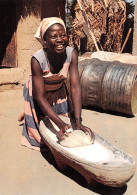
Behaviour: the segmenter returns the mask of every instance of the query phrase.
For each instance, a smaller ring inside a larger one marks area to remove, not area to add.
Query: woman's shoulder
[[[72,51],[75,49],[69,46],[67,46],[66,49],[67,58],[66,61],[70,63],[71,61],[72,55]]]
[[[67,54],[68,53],[73,51],[75,49],[70,46],[67,46],[66,49]]]
[[[43,49],[38,50],[36,53],[34,53],[32,57],[36,58],[40,65],[42,69],[43,70],[47,70],[48,68],[48,66],[45,54]]]
[[[32,57],[38,58],[43,57],[44,53],[43,49],[41,49],[39,50],[32,55]]]

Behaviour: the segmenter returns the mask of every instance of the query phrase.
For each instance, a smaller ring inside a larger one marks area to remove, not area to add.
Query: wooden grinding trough
[[[68,166],[72,167],[76,170],[82,175],[83,175],[89,184],[91,184],[93,179],[105,185],[115,187],[119,187],[124,185],[131,179],[135,172],[135,163],[132,157],[110,144],[105,140],[99,136],[100,135],[95,134],[95,140],[94,144],[88,144],[83,146],[77,147],[65,147],[60,144],[56,136],[56,130],[59,130],[56,125],[47,118],[40,122],[40,126],[39,127],[41,136],[43,140],[50,149],[55,159],[57,164],[60,169],[64,169]],[[69,124],[70,123],[69,118],[65,117],[60,118]],[[79,137],[79,131],[77,135]]]

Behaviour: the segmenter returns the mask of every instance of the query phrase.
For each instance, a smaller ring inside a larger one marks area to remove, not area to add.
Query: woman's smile
[[[64,45],[62,43],[61,45],[57,45],[56,47],[59,51],[60,50],[64,49]]]

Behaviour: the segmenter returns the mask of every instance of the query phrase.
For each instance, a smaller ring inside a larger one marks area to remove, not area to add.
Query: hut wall
[[[40,43],[36,40],[35,35],[37,29],[41,19],[32,15],[24,19],[19,22],[17,30],[17,52],[18,56],[17,59],[19,69],[20,67],[24,69],[25,77],[27,77],[30,72],[30,61],[31,57],[35,52],[41,48],[41,47]]]
[[[17,19],[15,25],[15,30],[14,32],[16,40],[16,64],[15,68],[1,68],[0,71],[0,85],[7,84],[23,84],[30,73],[30,64],[31,56],[42,47],[40,43],[36,40],[35,35],[36,32],[42,18],[52,16],[57,16],[62,18],[63,20],[65,17],[65,0],[58,0],[60,1],[52,0],[49,1],[45,0],[28,0],[16,1],[12,0],[10,1],[16,2],[16,15]],[[2,0],[4,4],[5,6],[5,0]],[[1,27],[1,22],[0,24],[0,29]]]

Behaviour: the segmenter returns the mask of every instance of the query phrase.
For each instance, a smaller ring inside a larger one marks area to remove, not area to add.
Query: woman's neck
[[[61,54],[55,54],[57,53],[54,54],[47,51],[49,50],[44,50],[46,53],[46,55],[52,70],[52,72],[57,73],[62,69],[63,65],[65,62],[67,57],[66,52],[65,52]]]

